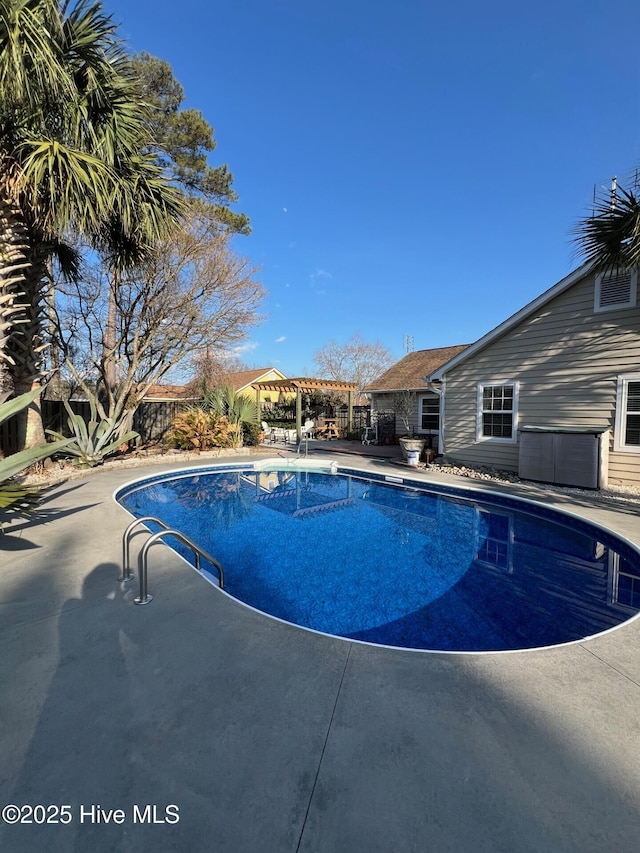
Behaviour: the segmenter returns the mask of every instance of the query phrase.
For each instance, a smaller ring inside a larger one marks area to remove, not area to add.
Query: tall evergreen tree
[[[237,201],[238,197],[232,187],[233,176],[226,165],[210,166],[207,157],[217,148],[213,129],[198,110],[181,108],[185,97],[182,87],[175,77],[169,63],[144,52],[132,56],[133,71],[139,81],[141,96],[150,106],[150,135],[156,142],[153,148],[158,163],[170,177],[187,195],[197,197],[214,206],[216,217],[222,227],[239,234],[250,234],[249,220],[246,215],[231,210],[230,205]]]

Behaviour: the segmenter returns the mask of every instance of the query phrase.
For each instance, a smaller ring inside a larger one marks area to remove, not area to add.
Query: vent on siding
[[[623,307],[630,307],[635,305],[636,293],[636,272],[625,271],[612,274],[599,274],[596,280],[596,310],[604,310]]]

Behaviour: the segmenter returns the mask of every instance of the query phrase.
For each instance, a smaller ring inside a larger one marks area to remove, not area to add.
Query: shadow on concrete
[[[81,598],[71,598],[64,602],[57,619],[57,637],[51,636],[51,619],[33,623],[29,629],[29,637],[22,638],[24,665],[33,665],[33,659],[47,659],[53,674],[38,714],[27,751],[13,782],[11,796],[5,801],[14,803],[72,805],[72,821],[67,825],[61,823],[5,826],[2,843],[3,850],[81,851],[126,849],[121,845],[128,827],[95,823],[88,817],[81,824],[79,813],[80,804],[100,804],[112,809],[131,797],[131,753],[125,740],[113,736],[114,717],[125,727],[131,714],[130,686],[120,645],[120,601],[114,597],[114,579],[119,568],[114,564],[104,563],[96,566],[84,579]],[[33,688],[38,697],[41,684]]]
[[[14,540],[15,534],[19,534],[28,529],[52,523],[58,519],[77,514],[96,505],[91,503],[65,508],[48,507],[47,504],[62,497],[72,496],[75,491],[81,488],[82,483],[62,489],[54,485],[40,493],[39,502],[28,516],[20,516],[14,513],[0,512],[0,524],[4,524],[4,536],[0,535],[0,549],[10,551],[25,549]],[[31,544],[34,548],[39,546]]]
[[[640,686],[578,645],[518,655],[431,655],[360,645],[314,634],[252,612],[207,583],[164,549],[154,566],[153,603],[143,608],[131,604],[136,591],[115,582],[121,568],[113,561],[94,562],[95,538],[76,530],[57,543],[55,522],[48,534],[60,555],[86,544],[72,564],[50,563],[41,550],[33,575],[15,592],[27,607],[38,583],[47,602],[62,573],[76,572],[82,591],[62,599],[55,614],[26,611],[21,621],[2,625],[1,679],[4,685],[0,791],[3,803],[71,805],[72,824],[0,826],[0,849],[15,853],[147,853],[254,853],[380,853],[433,850],[439,853],[636,853],[640,810],[640,759],[634,746]],[[156,805],[158,823],[133,824],[132,805]],[[97,822],[92,806],[125,811],[124,824]],[[165,824],[166,805],[179,806],[180,822]],[[88,517],[99,523],[103,513],[95,508]]]
[[[0,551],[13,552],[32,550],[41,547],[37,544],[29,540],[24,538],[20,535],[16,535],[16,529],[0,533]]]

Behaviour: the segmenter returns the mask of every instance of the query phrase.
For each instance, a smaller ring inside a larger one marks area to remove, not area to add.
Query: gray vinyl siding
[[[446,376],[445,458],[464,464],[483,465],[514,471],[518,469],[518,445],[476,440],[477,387],[479,383],[503,384],[512,381],[518,381],[519,399],[517,422],[519,426],[610,427],[609,483],[640,484],[640,453],[613,452],[613,442],[617,381],[619,375],[640,372],[640,307],[593,313],[595,276],[588,276],[540,308],[538,312],[507,332],[501,337],[448,372]]]
[[[394,392],[386,392],[372,395],[372,413],[382,412],[387,413],[395,411]],[[416,402],[416,408],[410,415],[409,420],[410,432],[417,431],[418,414],[417,409],[417,399]],[[396,415],[396,434],[403,434],[405,430],[404,425],[400,417]]]
[[[409,418],[409,429],[410,433],[420,435],[426,437],[430,435],[433,448],[437,450],[438,436],[437,432],[423,433],[419,428],[419,401],[422,395],[433,393],[426,388],[415,391],[415,406]],[[380,392],[372,394],[371,399],[371,410],[373,418],[378,412],[394,412],[395,408],[394,396],[394,392]],[[405,430],[404,424],[399,415],[396,415],[395,423],[396,433],[400,435],[404,434]],[[437,397],[434,393],[434,399]]]
[[[394,407],[393,404],[393,392],[385,392],[383,393],[376,393],[371,395],[371,406],[372,412],[383,412],[392,411]]]

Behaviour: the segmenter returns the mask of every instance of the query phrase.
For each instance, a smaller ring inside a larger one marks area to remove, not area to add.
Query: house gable
[[[517,472],[519,449],[518,429],[526,427],[582,431],[610,429],[608,447],[608,474],[610,481],[640,483],[640,445],[633,444],[637,438],[635,407],[639,388],[634,378],[640,373],[640,306],[621,299],[619,305],[606,311],[596,311],[596,275],[591,265],[580,268],[432,374],[431,379],[440,379],[444,387],[444,451],[447,458],[464,464],[485,465]],[[501,422],[506,435],[508,417],[512,417],[511,441],[491,432],[480,420],[485,415],[487,424]],[[491,388],[484,410],[480,404],[480,389]],[[513,389],[507,405],[499,401],[509,385]],[[625,412],[617,415],[616,396],[625,402]],[[619,440],[624,428],[624,441]]]
[[[254,394],[252,387],[253,383],[266,381],[287,379],[288,377],[275,367],[269,367],[231,373],[226,374],[223,378],[223,383],[231,386],[237,393],[248,392]]]
[[[593,268],[593,264],[585,264],[564,278],[552,287],[476,341],[429,373],[427,378],[433,381],[440,381],[448,371],[492,343],[541,309],[586,276]]]
[[[255,397],[255,391],[251,388],[254,382],[288,379],[288,377],[275,367],[255,368],[250,370],[231,372],[220,377],[220,384],[230,386],[234,391]],[[201,398],[201,393],[193,392],[194,384],[184,386],[172,385],[151,385],[145,396],[146,399],[166,400],[185,399],[191,400]]]

